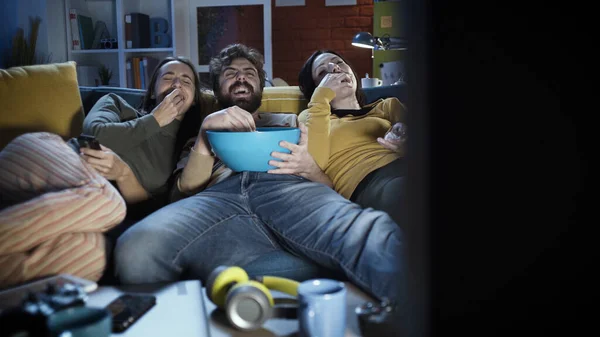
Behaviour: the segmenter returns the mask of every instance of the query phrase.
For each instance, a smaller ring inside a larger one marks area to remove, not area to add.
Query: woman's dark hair
[[[261,53],[255,49],[254,49],[242,44],[231,44],[223,49],[219,54],[210,60],[209,68],[212,87],[213,92],[216,93],[220,92],[220,87],[219,78],[224,68],[230,65],[234,59],[241,58],[247,59],[257,70],[260,82],[260,90],[264,89],[266,78],[266,73],[263,68],[263,57]]]
[[[147,88],[146,93],[139,107],[139,109],[142,114],[148,114],[157,106],[156,99],[158,95],[155,91],[155,86],[162,66],[169,62],[176,61],[186,65],[191,69],[194,76],[194,83],[196,89],[194,99],[194,106],[200,106],[200,88],[207,87],[201,83],[199,79],[198,74],[193,64],[189,59],[182,57],[173,57],[169,56],[161,60],[153,71],[152,76]]]
[[[194,103],[185,114],[183,119],[180,124],[175,145],[175,160],[177,161],[185,143],[191,138],[197,135],[203,120],[211,111],[202,111],[202,100],[205,99],[201,94],[201,90],[206,90],[207,86],[200,81],[198,74],[193,64],[189,59],[182,57],[173,57],[169,56],[160,61],[154,70],[145,95],[139,108],[138,108],[142,114],[148,114],[157,106],[156,99],[158,95],[155,91],[155,86],[162,66],[169,62],[175,61],[186,65],[191,69],[194,76],[195,91],[194,96]]]
[[[343,56],[336,52],[331,50],[317,50],[309,57],[302,67],[299,73],[298,80],[299,86],[304,96],[308,100],[310,100],[318,84],[315,84],[312,74],[312,70],[313,64],[315,60],[319,55],[327,53],[333,54],[337,56],[345,62],[349,66],[352,71],[357,82],[357,87],[355,95],[360,106],[363,106],[365,102],[365,97],[361,87],[360,78],[350,63],[346,61]]]

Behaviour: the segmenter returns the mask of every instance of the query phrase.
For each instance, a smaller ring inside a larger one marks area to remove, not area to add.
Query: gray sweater
[[[154,196],[162,193],[168,189],[167,182],[175,166],[174,149],[177,133],[181,122],[176,120],[161,128],[156,120],[151,114],[143,115],[130,105],[122,98],[115,94],[107,94],[98,100],[86,117],[83,124],[83,132],[95,136],[101,144],[111,149],[123,159],[131,168],[140,183],[148,193]]]

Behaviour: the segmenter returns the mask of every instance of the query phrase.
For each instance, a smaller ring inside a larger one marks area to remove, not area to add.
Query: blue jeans
[[[402,235],[399,227],[385,212],[360,208],[323,184],[311,182],[298,176],[250,172],[242,172],[195,195],[171,204],[153,213],[131,227],[119,238],[115,250],[116,272],[122,284],[173,281],[186,277],[198,278],[205,281],[212,270],[219,265],[245,265],[265,254],[279,249],[308,259],[324,267],[343,273],[354,284],[377,298],[398,299],[400,289],[404,289],[405,267],[402,249]]]

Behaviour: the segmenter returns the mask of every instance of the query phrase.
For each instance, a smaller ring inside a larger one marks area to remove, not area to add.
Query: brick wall
[[[317,49],[331,49],[343,55],[352,65],[361,78],[366,73],[371,74],[372,70],[371,50],[355,47],[351,45],[352,36],[361,31],[373,32],[373,0],[357,0],[357,5],[351,6],[325,6],[325,0],[306,0],[306,6],[276,7],[275,0],[272,0],[272,29],[273,71],[274,77],[283,78],[289,85],[297,85],[298,72],[308,57]],[[262,21],[258,30],[256,26],[256,17],[262,17],[262,7],[254,6],[248,6],[244,11],[244,16],[238,16],[238,40],[262,50]],[[261,36],[255,36],[258,31]]]
[[[242,7],[243,9],[242,14],[238,13],[237,20],[238,25],[237,29],[238,40],[239,42],[255,48],[261,52],[264,52],[264,20],[256,20],[263,17],[263,5],[248,5]]]

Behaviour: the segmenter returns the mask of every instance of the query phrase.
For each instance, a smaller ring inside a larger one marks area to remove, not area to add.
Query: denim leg
[[[244,198],[239,192],[240,179],[236,177],[198,194],[169,205],[155,212],[134,225],[119,238],[115,250],[116,274],[122,283],[131,284],[173,281],[186,277],[200,279],[205,281],[212,270],[221,264],[234,265],[244,265],[267,253],[280,248],[269,235],[265,229],[247,209]]]
[[[405,266],[402,249],[403,238],[400,229],[385,212],[362,208],[358,205],[347,200],[331,189],[322,184],[310,182],[295,176],[275,175],[256,173],[248,188],[248,193],[253,212],[275,233],[283,247],[308,258],[323,266],[342,271],[355,284],[378,298],[386,297],[396,300],[404,297]]]

